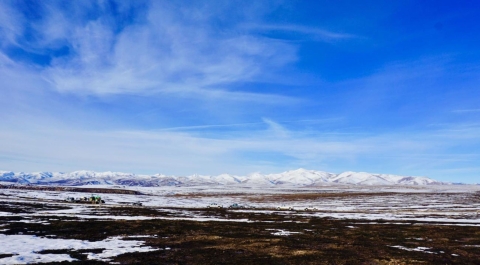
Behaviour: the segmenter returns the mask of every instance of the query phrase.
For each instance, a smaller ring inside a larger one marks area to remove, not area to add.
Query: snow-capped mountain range
[[[0,181],[19,184],[51,185],[66,186],[95,185],[115,185],[138,186],[152,187],[157,186],[190,186],[233,185],[256,186],[261,187],[265,186],[269,187],[280,186],[313,186],[336,185],[346,184],[353,185],[441,185],[450,183],[441,182],[425,177],[401,176],[385,174],[376,174],[361,172],[344,172],[339,174],[303,169],[298,169],[276,174],[267,174],[253,173],[246,176],[240,176],[225,174],[214,176],[199,175],[183,176],[169,176],[160,174],[150,175],[138,175],[129,173],[111,172],[78,171],[68,173],[54,172],[46,172],[26,173],[20,172],[0,171]]]

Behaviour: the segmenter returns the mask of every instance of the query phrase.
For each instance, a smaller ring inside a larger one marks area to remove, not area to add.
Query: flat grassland
[[[22,193],[12,190],[4,191],[0,194],[0,264],[32,263],[55,264],[480,264],[480,194],[476,192],[369,192],[365,191],[339,192],[305,192],[301,193],[286,191],[262,194],[238,192],[234,193],[188,192],[140,197],[126,194],[110,195],[110,201],[103,205],[90,205],[66,202],[43,195],[39,191]],[[227,202],[237,201],[248,208],[234,209],[225,208],[213,209],[205,208],[210,201]],[[191,206],[165,205],[168,200],[191,200],[202,202]],[[277,210],[276,205],[292,205],[293,210]],[[144,202],[144,206],[133,206],[130,202],[136,199]]]

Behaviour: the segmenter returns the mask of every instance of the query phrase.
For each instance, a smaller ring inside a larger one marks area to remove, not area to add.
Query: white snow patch
[[[72,261],[77,260],[72,258],[67,254],[38,254],[43,250],[53,250],[66,249],[70,250],[91,249],[104,249],[102,253],[88,253],[88,259],[104,261],[108,261],[113,257],[126,253],[133,252],[145,252],[157,250],[147,246],[142,246],[143,241],[137,241],[129,240],[125,241],[120,237],[111,237],[101,241],[89,241],[70,239],[56,239],[26,235],[6,235],[0,234],[0,243],[2,247],[0,250],[0,254],[14,254],[14,256],[0,259],[0,264],[19,264],[40,263],[51,262]]]
[[[273,232],[272,235],[284,236],[288,236],[292,234],[297,234],[301,232],[294,232],[288,231],[281,229],[265,229],[268,230],[276,231],[277,232]]]
[[[415,251],[427,253],[432,254],[437,254],[437,253],[429,251],[428,250],[432,248],[426,247],[422,247],[410,248],[402,246],[397,245],[395,246],[391,246],[389,247],[397,248],[402,250],[411,251]]]

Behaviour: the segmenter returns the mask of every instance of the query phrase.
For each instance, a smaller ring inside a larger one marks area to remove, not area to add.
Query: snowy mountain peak
[[[99,184],[114,185],[145,186],[194,186],[217,185],[243,185],[263,187],[284,186],[306,186],[329,185],[419,185],[448,184],[424,177],[401,176],[385,174],[375,174],[363,172],[355,172],[349,171],[338,174],[321,171],[309,170],[301,168],[280,173],[265,175],[257,172],[244,176],[239,176],[227,174],[222,174],[214,176],[197,175],[185,176],[169,176],[161,174],[149,175],[137,175],[129,173],[115,172],[97,172],[84,170],[67,173],[55,172],[43,172],[27,173],[21,172],[17,173],[9,171],[0,171],[0,181],[4,182],[24,184],[53,185],[63,185],[67,186]]]

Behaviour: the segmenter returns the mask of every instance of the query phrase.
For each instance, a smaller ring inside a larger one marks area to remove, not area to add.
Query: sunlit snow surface
[[[64,261],[71,261],[75,260],[66,254],[39,254],[38,252],[46,249],[50,250],[61,249],[72,249],[76,250],[85,249],[106,249],[101,253],[89,253],[87,259],[108,261],[110,257],[117,256],[124,253],[133,252],[145,252],[155,250],[149,247],[142,247],[143,241],[122,240],[122,238],[116,237],[108,238],[101,241],[89,241],[69,239],[55,239],[43,237],[39,237],[28,235],[4,235],[0,234],[0,242],[2,242],[1,253],[16,254],[15,256],[0,259],[0,264],[25,264],[45,262]]]
[[[479,196],[480,186],[472,185],[444,185],[439,186],[330,186],[310,188],[271,189],[248,187],[232,189],[209,187],[125,187],[139,191],[146,195],[100,194],[107,204],[100,206],[96,205],[69,203],[62,201],[68,197],[90,197],[91,193],[22,190],[10,189],[0,190],[0,203],[7,204],[11,202],[37,202],[67,206],[72,208],[60,210],[45,210],[39,209],[35,212],[15,214],[8,212],[0,212],[0,216],[19,216],[24,218],[18,222],[42,222],[35,218],[42,217],[43,222],[63,216],[85,219],[135,220],[156,219],[163,219],[205,221],[256,222],[255,220],[241,219],[232,219],[222,216],[205,216],[204,212],[196,211],[195,208],[203,208],[213,202],[225,206],[235,203],[256,208],[252,209],[239,209],[234,211],[250,211],[268,214],[277,214],[362,220],[366,223],[412,221],[432,222],[433,224],[480,226],[480,199],[472,200],[472,196]],[[105,261],[112,257],[128,252],[153,251],[150,247],[142,246],[141,237],[133,240],[116,237],[94,242],[80,240],[47,238],[28,235],[0,235],[0,254],[16,254],[13,256],[0,259],[0,264],[21,264],[73,260],[68,254],[37,254],[43,249],[106,249],[101,253],[87,255],[89,259]],[[106,210],[112,207],[123,207],[134,202],[141,202],[145,206],[168,214],[160,216],[133,216],[113,215]],[[285,194],[313,194],[311,193],[344,194],[340,196],[327,196],[301,200],[277,199]],[[275,235],[289,236],[291,232],[279,229],[271,232]],[[292,206],[295,210],[276,211],[276,207],[282,205]],[[305,207],[315,207],[317,211],[305,211]],[[429,251],[419,248],[408,251]],[[391,247],[405,249],[401,245]],[[112,188],[112,186],[102,186],[102,188]],[[0,233],[4,230],[0,224]]]

